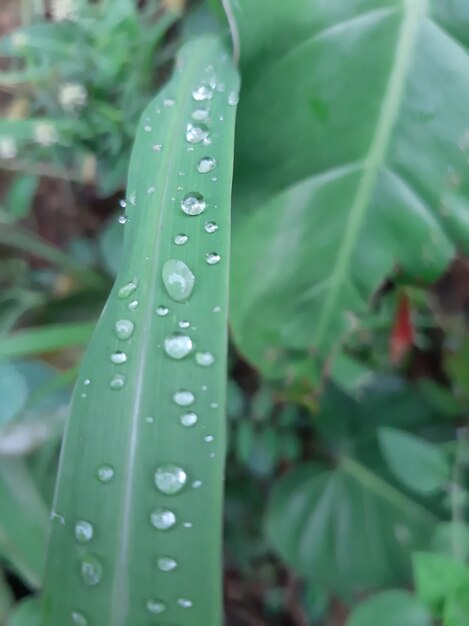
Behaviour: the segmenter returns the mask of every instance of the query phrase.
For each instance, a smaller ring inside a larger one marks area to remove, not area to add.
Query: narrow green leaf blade
[[[422,606],[408,591],[393,590],[380,592],[359,605],[353,612],[347,621],[345,626],[376,626],[376,624],[383,626],[431,626],[432,620],[430,615],[424,606]]]

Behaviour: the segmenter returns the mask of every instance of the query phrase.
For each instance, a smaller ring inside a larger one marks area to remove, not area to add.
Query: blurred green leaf
[[[469,626],[469,585],[467,582],[465,585],[448,593],[445,603],[443,615],[442,626]]]
[[[0,345],[0,357],[6,357],[15,358],[24,356],[51,352],[71,346],[79,345],[87,342],[90,338],[95,327],[95,322],[58,324],[16,331],[2,338]]]
[[[114,216],[106,223],[99,236],[99,248],[106,268],[111,276],[116,276],[119,269],[120,263],[122,257],[123,243],[123,229],[117,218]]]
[[[9,619],[7,626],[41,626],[41,607],[40,600],[36,598],[28,598],[23,600],[16,606]]]
[[[14,417],[18,413],[25,403],[28,391],[27,385],[22,375],[13,365],[6,363],[0,363],[0,427]]]
[[[13,593],[5,578],[4,571],[0,568],[0,624],[4,624],[7,616],[9,613],[14,601]]]
[[[7,194],[5,203],[12,216],[16,219],[24,218],[29,212],[35,195],[37,190],[39,179],[37,176],[23,174],[16,177],[10,187]]]
[[[432,549],[436,552],[443,553],[449,555],[454,555],[455,551],[461,555],[469,554],[469,527],[465,522],[452,521],[439,524],[435,531],[432,540]]]
[[[346,623],[346,626],[386,626],[432,626],[432,620],[430,615],[424,606],[417,601],[408,591],[391,590],[379,593],[366,600],[356,607]]]
[[[452,557],[446,555],[421,552],[413,555],[413,563],[415,587],[417,595],[422,602],[434,611],[441,616],[447,596],[461,590],[465,590],[465,594],[469,594],[469,568],[463,563],[456,560]]]

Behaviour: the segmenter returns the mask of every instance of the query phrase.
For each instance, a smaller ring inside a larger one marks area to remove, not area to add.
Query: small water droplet
[[[117,337],[121,340],[125,340],[129,339],[132,335],[135,328],[135,324],[131,321],[126,319],[122,319],[117,321],[115,325],[115,332]]]
[[[145,422],[151,424],[155,423],[154,422],[154,418],[152,416],[148,416],[145,418]]]
[[[163,146],[162,144],[156,144],[152,146],[153,151],[160,152],[162,150]]]
[[[211,86],[203,83],[199,86],[193,90],[192,95],[195,101],[205,101],[211,99],[213,94],[213,90]]]
[[[159,508],[152,512],[150,517],[151,523],[153,527],[159,530],[167,530],[171,528],[176,524],[176,518],[175,513],[168,509]]]
[[[192,412],[188,412],[181,416],[180,419],[181,424],[186,427],[190,427],[194,426],[197,422],[198,421],[198,417],[196,413]]]
[[[221,258],[220,255],[214,252],[211,252],[206,254],[206,261],[209,265],[213,265],[218,264]]]
[[[184,212],[188,215],[193,216],[201,214],[206,208],[206,203],[204,198],[201,193],[195,192],[190,192],[184,196],[181,202],[181,207]]]
[[[134,293],[137,288],[138,285],[137,281],[133,280],[134,281],[130,281],[121,287],[118,291],[118,298],[122,299],[126,299],[133,293]]]
[[[198,480],[192,482],[192,488],[196,489],[201,487],[202,485],[202,481]]]
[[[197,169],[199,173],[207,173],[213,170],[217,165],[217,163],[215,159],[207,156],[200,159],[197,165]]]
[[[107,464],[105,464],[98,468],[97,473],[97,477],[100,482],[105,483],[109,483],[113,478],[115,473],[114,469],[111,465]]]
[[[71,614],[72,623],[76,625],[77,626],[88,626],[88,621],[86,617],[80,612],[74,610]]]
[[[180,171],[178,174],[178,176],[183,177],[187,174],[186,173],[185,171]]]
[[[156,312],[158,316],[163,317],[167,316],[169,311],[169,310],[166,306],[162,305],[161,305],[157,307]]]
[[[148,600],[146,605],[148,610],[151,614],[156,615],[163,613],[166,609],[166,605],[162,602],[158,600],[153,599],[149,599],[151,600]]]
[[[197,124],[188,123],[186,129],[186,140],[192,144],[196,144],[202,142],[208,138],[209,134],[209,130],[207,126],[201,123]]]
[[[91,381],[88,377],[87,379],[84,380],[83,384],[86,386],[90,385]]]
[[[81,398],[85,399],[87,398],[87,394],[85,393],[81,393],[80,396],[81,394]]]
[[[93,538],[94,532],[93,526],[90,522],[83,520],[78,520],[75,525],[74,531],[75,537],[78,542],[83,544],[89,542]]]
[[[224,121],[224,117],[223,114],[220,114],[218,119],[220,120],[218,121]]]
[[[181,329],[185,329],[189,327],[190,326],[190,322],[186,320],[183,320],[179,322],[178,325]]]
[[[171,357],[177,359],[181,359],[188,355],[192,349],[192,341],[190,337],[186,335],[176,333],[164,339],[164,349],[167,354]]]
[[[117,351],[113,353],[112,354],[110,358],[111,362],[115,364],[122,364],[126,362],[127,360],[127,356],[125,352],[121,351]]]
[[[173,570],[177,567],[177,563],[176,560],[170,557],[166,556],[162,557],[160,557],[157,561],[158,567],[160,570],[165,572],[169,572]]]
[[[206,232],[210,234],[211,234],[217,231],[218,229],[218,225],[214,222],[207,222],[204,227]]]
[[[173,399],[178,406],[189,406],[193,404],[195,400],[194,394],[192,392],[185,390],[180,390],[173,395]]]
[[[206,109],[199,108],[199,109],[194,110],[192,114],[192,118],[197,121],[203,122],[208,120],[209,118],[209,111]]]
[[[155,484],[159,491],[167,495],[174,495],[180,492],[186,483],[187,479],[187,473],[180,467],[173,464],[168,464],[157,469],[154,476]]]
[[[221,312],[221,308],[220,306],[216,306],[211,310],[215,313],[217,313]]]
[[[123,225],[127,223],[128,219],[126,216],[127,215],[120,215],[118,219],[118,222]]]
[[[110,385],[111,389],[115,390],[119,390],[123,388],[125,384],[125,378],[126,377],[121,374],[116,374],[111,380]]]
[[[208,389],[207,385],[202,385],[201,388],[202,391],[207,391]]]
[[[103,568],[101,563],[96,556],[91,554],[88,554],[82,557],[80,570],[82,578],[87,585],[93,586],[98,584],[102,580],[103,574]]]
[[[139,303],[139,301],[137,300],[132,300],[128,305],[128,309],[133,311],[134,310],[138,307]]]
[[[147,194],[149,195],[153,194],[156,190],[156,187],[152,186],[150,186],[147,190]]]
[[[190,522],[185,522],[184,524],[183,522],[183,527],[186,528],[192,528],[193,526],[194,525]]]
[[[234,106],[238,104],[239,100],[239,96],[237,92],[233,91],[229,93],[228,100],[228,104],[232,106]]]
[[[212,179],[211,180],[214,182],[216,182],[218,179],[218,177],[214,176],[210,178]]]
[[[193,290],[195,281],[195,276],[189,268],[183,261],[171,259],[164,264],[162,271],[163,282],[170,297],[175,301],[182,302],[189,299]]]
[[[210,443],[214,441],[214,436],[210,435],[208,435],[204,437],[204,441],[208,443]]]
[[[180,598],[177,600],[177,604],[182,607],[185,608],[189,608],[193,606],[193,602],[185,598]]]
[[[211,403],[210,404],[210,408],[217,409],[219,405],[217,404],[219,403],[213,402]]]
[[[195,359],[197,363],[198,364],[206,367],[211,365],[214,363],[215,359],[213,354],[209,352],[197,352],[195,356]]]
[[[130,192],[129,198],[129,202],[133,205],[135,206],[136,204],[136,193],[135,191],[131,193]]]
[[[174,243],[179,246],[181,246],[188,242],[188,236],[185,234],[181,233],[177,235],[176,235],[174,239]]]
[[[213,452],[209,454],[210,459],[211,458],[215,458],[215,453]]]
[[[125,199],[121,199],[120,201],[119,199],[119,203],[120,207],[125,209],[127,205],[127,203]]]
[[[163,101],[164,108],[165,107],[170,107],[174,106],[175,102],[175,99],[171,98],[165,98]]]
[[[144,125],[144,131],[146,132],[150,132],[152,131],[152,127],[148,124]]]

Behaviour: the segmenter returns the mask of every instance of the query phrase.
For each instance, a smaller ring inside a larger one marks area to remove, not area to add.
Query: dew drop
[[[123,225],[127,223],[128,219],[125,215],[120,215],[118,219],[118,222]]]
[[[119,203],[120,207],[125,209],[127,205],[127,203],[125,199],[121,199],[120,201],[119,199]]]
[[[137,281],[134,280],[127,283],[121,287],[118,291],[118,298],[122,299],[126,299],[133,293],[134,293],[137,288]]]
[[[212,179],[211,180],[214,182],[216,182],[218,179],[218,177],[214,176],[210,178]]]
[[[125,352],[121,351],[117,351],[113,353],[112,354],[110,358],[111,362],[115,364],[122,364],[126,362],[127,360],[127,356]]]
[[[202,485],[202,481],[198,480],[192,482],[192,488],[197,489],[195,488],[200,488]]]
[[[183,527],[186,528],[192,528],[193,526],[194,525],[190,522],[185,522],[184,524],[183,522]]]
[[[156,187],[152,186],[147,189],[147,194],[149,195],[153,194],[156,190]]]
[[[175,359],[181,359],[188,355],[192,349],[192,341],[190,337],[186,335],[176,333],[164,339],[164,349],[167,354],[171,357]]]
[[[148,600],[146,605],[148,610],[151,614],[156,615],[163,613],[166,609],[166,605],[162,602],[158,600],[153,599],[149,599],[151,600]]]
[[[217,404],[219,403],[213,402],[211,403],[210,404],[210,408],[217,409],[219,405]]]
[[[185,598],[180,598],[177,600],[177,604],[182,607],[185,608],[189,608],[193,606],[193,602]]]
[[[80,612],[74,611],[71,614],[72,623],[76,625],[77,626],[88,626],[88,622],[87,618]]]
[[[214,441],[214,436],[210,435],[208,435],[204,437],[204,441],[208,443],[210,443]]]
[[[161,305],[157,307],[156,312],[158,316],[163,317],[167,316],[169,311],[169,310],[166,306],[162,305]]]
[[[195,355],[195,359],[198,365],[206,367],[211,365],[214,363],[215,359],[213,354],[209,352],[197,352]]]
[[[190,326],[190,322],[185,320],[183,320],[179,322],[178,325],[181,329],[185,329],[189,327]]]
[[[87,398],[87,394],[85,393],[81,393],[80,396],[81,394],[81,398],[85,399]]]
[[[163,282],[168,293],[171,298],[176,301],[181,302],[185,301],[189,299],[193,290],[195,281],[195,276],[189,268],[183,261],[171,259],[164,264],[162,271]]]
[[[174,239],[174,243],[179,246],[181,246],[188,242],[188,236],[185,234],[181,233],[177,235],[176,235]]]
[[[197,422],[198,421],[198,417],[196,413],[192,412],[188,412],[186,413],[180,417],[180,421],[182,425],[186,427],[190,427],[194,426]]]
[[[117,374],[111,379],[110,386],[112,390],[119,390],[123,388],[125,384],[125,377],[121,374]]]
[[[212,311],[215,313],[217,313],[221,312],[221,308],[220,306],[217,306],[213,307]]]
[[[197,121],[203,122],[208,120],[209,118],[209,111],[206,109],[199,108],[199,109],[194,110],[192,114],[192,118]]]
[[[204,158],[200,159],[197,165],[197,169],[199,173],[207,173],[213,170],[214,170],[217,165],[217,163],[215,159],[211,157],[202,157]]]
[[[221,258],[220,255],[214,252],[211,252],[206,254],[206,260],[207,264],[212,265],[218,264]]]
[[[103,574],[103,568],[101,563],[96,556],[91,554],[87,554],[82,558],[81,563],[81,575],[84,581],[88,585],[93,586],[98,584],[102,580]]]
[[[173,464],[168,464],[157,469],[154,476],[155,484],[159,491],[167,495],[174,495],[180,492],[186,483],[187,479],[187,473],[180,467]]]
[[[100,482],[105,483],[109,483],[113,478],[115,473],[114,469],[111,465],[107,464],[98,468],[97,473],[97,477]]]
[[[175,102],[175,99],[171,98],[165,98],[163,101],[163,105],[168,108],[174,106]]]
[[[228,104],[232,106],[236,106],[238,104],[239,100],[239,96],[237,92],[231,91],[228,97]]]
[[[192,392],[185,390],[180,390],[173,395],[173,399],[178,406],[189,406],[193,404],[195,400],[195,396]]]
[[[139,303],[139,301],[137,300],[132,300],[128,305],[128,309],[133,311],[134,310],[138,307]]]
[[[188,123],[186,129],[186,140],[192,144],[196,144],[202,142],[208,138],[209,134],[209,130],[207,126],[201,123],[197,124]]]
[[[135,206],[136,204],[136,193],[135,191],[131,193],[130,192],[129,198],[129,202],[133,205]]]
[[[149,424],[153,424],[154,422],[154,418],[152,416],[148,416],[145,418],[145,422]]]
[[[152,127],[148,124],[144,125],[144,131],[146,132],[150,132],[152,131]]]
[[[87,379],[84,380],[83,384],[86,386],[90,385],[91,381],[88,377]]]
[[[160,152],[162,150],[163,146],[162,144],[156,144],[152,146],[153,151],[158,152]]]
[[[170,557],[166,556],[164,557],[158,558],[157,563],[160,570],[165,572],[169,572],[173,570],[177,567],[177,563],[175,559],[174,559]]]
[[[135,325],[131,320],[123,319],[116,322],[115,327],[115,332],[117,337],[121,340],[125,340],[129,339],[132,335],[135,329]]]
[[[93,538],[94,532],[93,526],[90,522],[83,520],[78,520],[75,525],[74,531],[75,537],[78,542],[83,544],[89,542]]]
[[[175,525],[176,521],[176,516],[172,511],[168,509],[159,508],[152,512],[150,517],[151,523],[153,527],[159,530],[167,530],[171,528]]]
[[[207,222],[204,227],[206,232],[210,234],[211,234],[217,231],[218,229],[218,225],[214,222]]]
[[[206,208],[206,203],[204,197],[200,193],[196,192],[190,192],[184,196],[181,202],[181,207],[184,212],[188,215],[193,216],[201,214]]]
[[[213,94],[213,90],[210,85],[205,84],[201,84],[201,85],[194,89],[192,93],[194,100],[198,101],[206,101],[211,99]]]

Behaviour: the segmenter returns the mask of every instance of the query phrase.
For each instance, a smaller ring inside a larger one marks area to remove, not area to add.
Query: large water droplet
[[[153,599],[149,599],[151,600],[148,600],[146,605],[148,610],[151,614],[156,615],[163,613],[166,609],[166,605],[162,602],[158,600]]]
[[[158,558],[157,563],[160,570],[165,572],[169,572],[173,570],[177,567],[177,563],[176,560],[170,557],[166,556],[160,558]]]
[[[110,386],[112,390],[119,390],[123,388],[125,384],[125,378],[126,377],[121,374],[117,374],[111,379]]]
[[[228,104],[232,106],[234,106],[238,104],[239,100],[239,96],[237,92],[231,91],[228,97]]]
[[[174,495],[180,492],[186,483],[187,479],[187,473],[180,467],[173,464],[168,464],[157,469],[154,476],[155,484],[159,491],[167,495]]]
[[[206,232],[210,234],[211,234],[217,231],[218,229],[218,225],[214,222],[207,222],[204,227]]]
[[[216,167],[217,163],[215,159],[211,157],[202,157],[204,158],[200,159],[197,165],[197,169],[199,173],[207,173],[211,171]]]
[[[111,465],[107,464],[98,468],[97,473],[97,477],[99,481],[103,483],[107,483],[111,481],[113,478],[115,473],[114,469]]]
[[[121,299],[127,299],[137,288],[137,281],[130,281],[121,287],[118,291],[118,297]]]
[[[121,351],[117,351],[113,353],[112,352],[110,359],[112,363],[117,364],[122,364],[126,362],[127,360],[127,356],[125,352]]]
[[[164,284],[168,293],[173,300],[180,302],[186,301],[190,298],[195,282],[195,276],[189,268],[183,261],[171,259],[166,262],[163,267],[162,274]]]
[[[116,322],[115,327],[115,332],[118,339],[125,340],[129,339],[133,333],[135,328],[135,324],[131,321],[126,319],[123,319]]]
[[[209,134],[209,130],[207,126],[201,123],[197,124],[188,123],[186,129],[186,140],[192,144],[196,144],[202,142],[208,138]]]
[[[176,235],[174,239],[174,243],[179,246],[184,245],[188,240],[188,236],[185,234],[181,233],[177,235]]]
[[[162,305],[161,305],[157,307],[156,312],[160,317],[164,317],[168,315],[169,311],[169,310],[166,306]]]
[[[190,192],[184,196],[181,202],[181,207],[184,212],[188,215],[193,216],[201,214],[205,210],[206,206],[206,202],[204,198],[201,193],[195,192]]]
[[[175,359],[181,359],[188,355],[192,349],[192,341],[190,337],[186,335],[176,333],[168,337],[164,340],[164,348],[166,353],[171,357]]]
[[[171,510],[159,508],[152,512],[150,517],[151,523],[153,527],[159,530],[167,530],[174,526],[176,522],[176,518],[175,514]]]
[[[221,258],[220,255],[214,252],[211,252],[206,254],[206,261],[209,265],[213,265],[218,264]]]
[[[215,359],[213,354],[209,352],[197,352],[195,356],[195,359],[197,363],[198,364],[206,367],[211,365],[214,363]]]
[[[195,400],[195,396],[192,392],[185,390],[180,390],[173,395],[173,399],[178,406],[189,406],[193,404]]]
[[[83,520],[78,520],[75,525],[74,532],[76,540],[80,543],[85,543],[89,542],[93,538],[94,530],[92,525],[90,522]]]
[[[98,584],[102,580],[103,574],[103,568],[101,563],[96,556],[91,554],[87,554],[82,558],[81,563],[81,574],[84,581],[87,585],[93,586]]]
[[[186,413],[180,417],[180,421],[182,425],[186,427],[190,427],[194,426],[197,422],[198,421],[198,417],[196,413],[192,412],[188,412]]]
[[[208,120],[209,118],[209,111],[206,109],[199,108],[199,109],[194,110],[192,114],[192,118],[197,121],[203,122]]]
[[[71,614],[71,619],[73,624],[77,626],[88,626],[88,621],[87,619],[82,613],[77,611],[73,611]]]
[[[177,604],[182,607],[185,608],[189,608],[193,606],[193,602],[188,599],[184,598],[180,598],[177,600]]]
[[[202,84],[194,89],[192,93],[194,100],[199,101],[203,101],[210,100],[213,94],[213,90],[211,86],[207,84]]]

